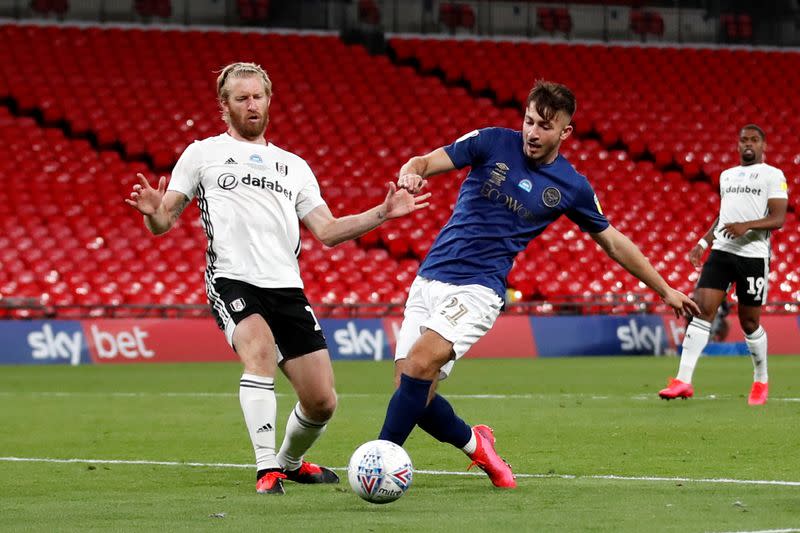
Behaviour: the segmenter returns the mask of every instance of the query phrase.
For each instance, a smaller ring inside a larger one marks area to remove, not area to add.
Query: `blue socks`
[[[390,399],[383,427],[380,433],[379,439],[390,441],[402,446],[426,409],[427,399],[433,381],[413,378],[401,373],[400,385]]]
[[[441,442],[448,443],[460,449],[464,448],[470,440],[472,436],[472,429],[461,418],[457,416],[449,402],[441,396],[437,394],[431,401],[419,419],[417,423],[422,429]]]
[[[467,445],[472,436],[472,430],[462,419],[457,416],[448,401],[437,394],[426,407],[427,399],[432,381],[413,378],[402,373],[399,387],[390,400],[385,420],[379,438],[391,441],[402,446],[416,424],[439,441],[451,444],[460,449]]]

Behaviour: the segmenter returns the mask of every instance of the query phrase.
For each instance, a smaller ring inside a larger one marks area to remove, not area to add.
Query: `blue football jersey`
[[[457,285],[477,284],[492,288],[503,299],[505,295],[506,279],[517,254],[562,215],[566,215],[584,231],[595,233],[603,231],[610,225],[602,213],[594,192],[588,181],[561,154],[549,165],[535,165],[524,155],[522,132],[504,128],[487,128],[469,133],[444,148],[456,168],[472,167],[460,190],[452,215],[435,240],[419,270],[419,276]]]

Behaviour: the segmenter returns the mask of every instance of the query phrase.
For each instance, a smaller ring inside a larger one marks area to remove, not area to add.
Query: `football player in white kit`
[[[332,470],[303,460],[304,454],[324,431],[337,405],[332,368],[323,333],[303,292],[297,257],[300,250],[299,219],[322,242],[330,247],[363,234],[385,222],[426,207],[429,194],[415,196],[389,182],[385,202],[360,214],[335,218],[321,196],[316,178],[304,159],[275,146],[264,139],[273,87],[267,73],[254,63],[234,63],[224,67],[217,80],[218,99],[227,132],[194,143],[185,150],[173,170],[168,188],[164,176],[154,189],[142,174],[126,202],[143,214],[146,227],[156,236],[170,230],[190,200],[196,195],[208,241],[207,251],[206,288],[213,315],[245,367],[239,390],[240,403],[255,452],[258,493],[284,494],[283,479],[304,483],[338,483],[338,478]],[[273,379],[279,366],[292,384],[299,400],[289,416],[282,446],[276,454],[276,402]]]
[[[786,179],[782,171],[763,162],[766,141],[764,131],[755,124],[748,124],[740,130],[738,144],[741,165],[725,170],[720,177],[721,206],[718,218],[689,254],[690,261],[696,267],[700,267],[703,253],[710,245],[711,253],[703,266],[694,297],[700,307],[702,314],[692,319],[686,331],[678,373],[659,394],[663,399],[688,398],[693,396],[692,376],[699,357],[708,341],[711,324],[731,285],[735,283],[738,302],[738,316],[754,365],[754,381],[748,399],[750,405],[766,404],[768,393],[767,353],[767,334],[760,324],[761,306],[766,303],[770,254],[770,231],[781,228],[784,223],[788,200]]]

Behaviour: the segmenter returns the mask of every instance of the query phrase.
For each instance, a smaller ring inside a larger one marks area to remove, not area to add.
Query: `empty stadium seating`
[[[537,24],[539,28],[548,33],[553,34],[560,32],[567,35],[572,31],[572,19],[568,9],[563,7],[557,8],[539,7],[537,10]]]
[[[452,31],[456,31],[460,28],[467,29],[471,29],[475,26],[476,18],[472,6],[468,4],[464,4],[447,2],[442,2],[439,7],[439,21],[446,28]]]
[[[134,0],[134,6],[135,10],[140,16],[148,18],[152,17],[169,18],[172,13],[172,2],[169,0]]]
[[[62,15],[67,12],[69,8],[69,4],[68,0],[33,0],[30,4],[33,11],[40,14],[45,15],[52,13],[58,15]]]
[[[720,16],[721,28],[725,39],[730,42],[747,42],[751,40],[753,36],[752,20],[750,15],[744,14],[725,13]]]
[[[643,39],[650,35],[662,37],[664,33],[664,22],[661,14],[655,11],[644,11],[636,9],[631,11],[630,16],[630,27],[632,32],[642,37]]]
[[[769,158],[797,185],[800,147],[790,132],[796,123],[785,90],[797,77],[784,54],[769,52],[615,47],[410,39],[393,39],[391,44],[400,61],[413,58],[423,71],[438,69],[450,81],[468,81],[470,91],[342,43],[336,36],[20,25],[0,26],[0,95],[12,105],[0,107],[0,175],[10,176],[0,194],[0,298],[33,297],[49,305],[146,304],[188,304],[205,302],[203,277],[205,244],[196,208],[191,206],[171,233],[156,239],[145,230],[138,215],[123,203],[138,171],[153,179],[167,172],[190,141],[224,131],[214,96],[214,71],[233,60],[253,60],[268,68],[275,92],[270,113],[269,140],[304,157],[315,171],[328,204],[336,215],[353,213],[381,202],[400,165],[411,156],[441,146],[473,128],[496,125],[519,128],[520,107],[534,78],[546,77],[570,84],[580,99],[575,132],[562,151],[592,182],[611,221],[637,243],[675,287],[689,292],[697,278],[684,255],[711,222],[719,201],[712,181],[723,167],[735,164],[735,131],[751,109],[769,109]],[[321,303],[402,303],[420,261],[450,214],[464,171],[432,179],[433,207],[406,219],[391,222],[357,240],[328,250],[303,230],[301,268],[310,300]],[[562,219],[520,254],[508,279],[526,298],[559,298],[566,294],[643,293],[650,302],[657,298],[606,257],[588,237]],[[793,212],[784,231],[775,233],[776,261],[771,278],[772,300],[797,300],[800,292],[796,255],[799,234]],[[783,65],[785,76],[770,77],[779,86],[739,91],[736,74],[772,62]]]
[[[368,24],[375,25],[380,23],[381,18],[380,9],[375,1],[376,0],[358,0],[358,7],[359,21]]]
[[[664,259],[653,261],[681,290],[691,290],[696,274],[687,275],[686,250],[709,226],[718,206],[717,184],[721,170],[739,163],[735,150],[738,128],[747,122],[760,122],[768,131],[767,162],[784,169],[791,190],[800,185],[800,142],[792,133],[800,121],[791,111],[793,88],[797,82],[792,64],[797,60],[795,52],[690,48],[659,48],[489,41],[458,41],[392,38],[391,45],[400,62],[413,58],[424,70],[443,72],[446,79],[459,83],[467,82],[475,93],[494,93],[496,101],[522,106],[535,79],[546,78],[572,86],[579,102],[574,122],[577,136],[596,140],[565,146],[564,154],[592,181],[613,223],[637,241],[651,258],[665,252]],[[772,235],[778,271],[798,270],[790,266],[794,259],[793,245],[799,238],[796,224],[797,195],[790,195],[790,211],[785,229]],[[797,283],[773,271],[771,275],[773,300],[796,301],[800,295]],[[744,89],[739,82],[756,68],[772,81]],[[624,274],[618,289],[634,290],[635,280]],[[531,285],[516,269],[509,279],[523,285]],[[569,278],[574,288],[586,287],[585,283],[574,284],[580,274]],[[558,293],[565,289],[554,283],[547,288]],[[605,265],[604,261],[593,256],[585,261]],[[594,288],[606,289],[599,280]]]
[[[267,21],[269,17],[269,10],[270,4],[269,0],[237,0],[236,4],[240,18],[247,23],[262,23]]]

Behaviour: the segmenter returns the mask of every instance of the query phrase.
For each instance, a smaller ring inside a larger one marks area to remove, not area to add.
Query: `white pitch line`
[[[515,473],[516,478],[557,479],[564,479],[579,480],[583,479],[598,480],[625,481],[677,482],[751,485],[766,485],[800,487],[800,481],[766,480],[745,480],[726,478],[699,478],[677,477],[645,476],[593,475],[545,474],[537,474]],[[57,458],[17,457],[0,457],[0,462],[58,463],[63,464],[74,463],[128,465],[141,465],[164,466],[249,469],[254,468],[253,464],[215,463],[139,460],[93,459],[76,458],[62,459]],[[476,472],[429,470],[416,470],[414,473],[445,476],[466,476],[481,477],[485,475],[481,472]],[[346,467],[332,467],[337,471],[347,471]]]
[[[48,458],[14,457],[0,457],[0,462],[24,462],[47,463],[57,463],[61,464],[74,463],[106,464],[119,465],[141,465],[164,466],[184,466],[197,467],[220,468],[254,468],[254,465],[250,465],[229,463],[210,463],[188,462],[166,461],[138,460],[91,459],[73,458],[68,459]]]
[[[772,529],[768,530],[746,531],[741,531],[723,532],[726,533],[795,533],[800,532],[800,529],[792,528],[786,529]]]
[[[120,392],[116,391],[102,392],[67,391],[0,391],[0,396],[12,397],[17,396],[56,397],[128,397],[132,398],[163,397],[211,398],[220,397],[238,398],[238,392]],[[619,400],[649,401],[660,400],[655,393],[647,395],[639,394],[630,396],[626,395],[600,395],[592,393],[556,393],[552,394],[541,393],[537,394],[446,394],[446,398],[470,400],[496,399],[501,400],[522,400],[545,399]],[[388,398],[387,393],[338,393],[338,398]],[[729,395],[709,395],[705,396],[695,397],[690,401],[709,401],[739,399],[739,396]],[[800,402],[800,398],[790,397],[770,397],[769,402]],[[293,393],[275,393],[279,397],[294,397]]]
[[[80,397],[84,396],[115,397],[230,397],[238,397],[238,392],[222,392],[218,393],[210,392],[119,392],[115,391],[105,392],[61,391],[0,391],[0,396],[29,396],[52,397]],[[504,395],[498,394],[474,394],[470,395],[449,394],[447,398],[464,399],[525,399],[544,398],[551,395],[515,394]],[[370,398],[375,397],[388,398],[390,390],[384,393],[337,393],[338,398]],[[290,393],[277,393],[276,396],[294,396]]]
[[[0,391],[0,396],[14,396],[65,397],[83,397],[87,396],[92,397],[161,397],[238,397],[238,393],[228,392],[221,393],[205,392],[98,392],[63,391]],[[287,394],[276,394],[279,396]]]

